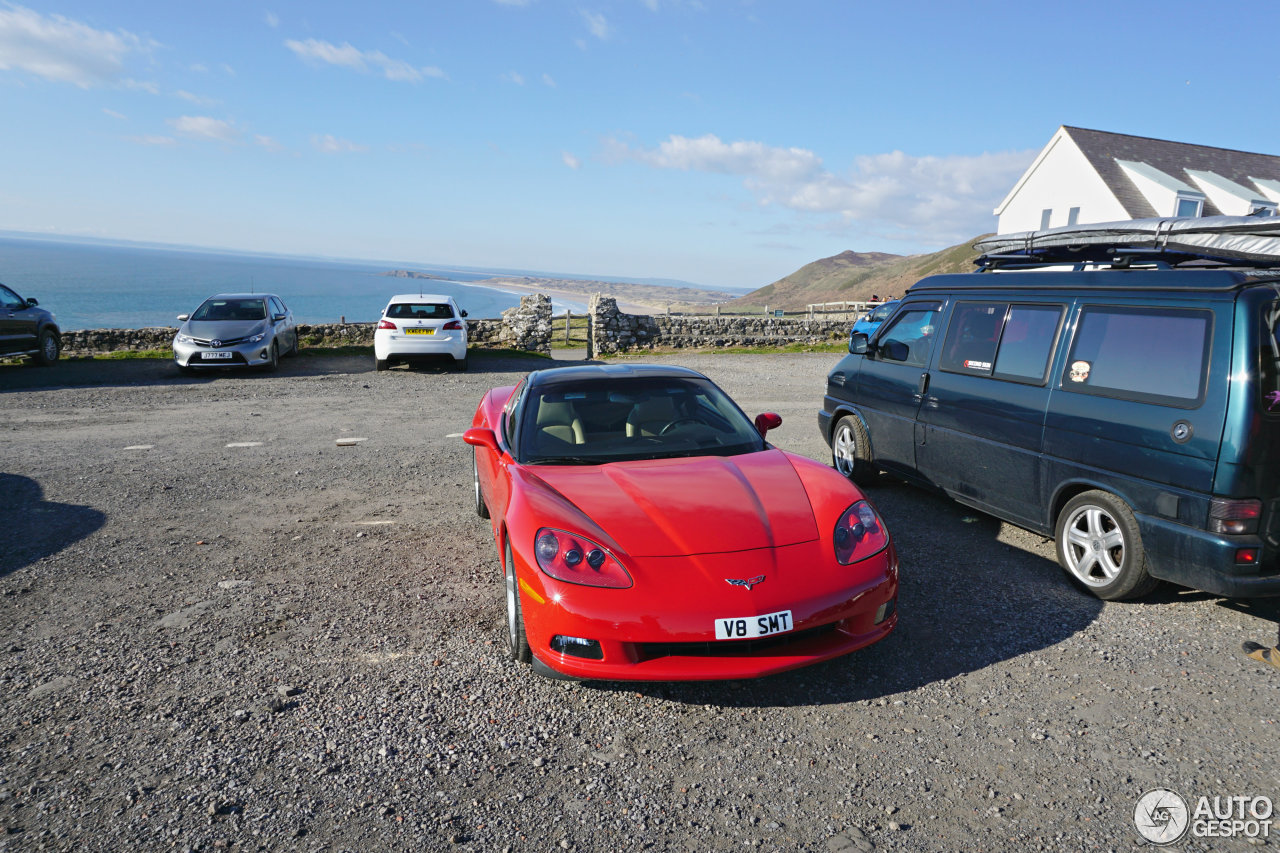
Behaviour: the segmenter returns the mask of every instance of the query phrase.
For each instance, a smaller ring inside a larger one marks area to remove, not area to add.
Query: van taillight
[[[1210,502],[1209,521],[1210,532],[1226,534],[1249,534],[1257,532],[1262,509],[1262,501],[1255,499],[1245,499],[1239,500],[1215,498]]]
[[[454,320],[446,323],[442,328],[444,330],[462,330],[463,327],[460,321]]]
[[[386,319],[382,319],[378,324],[377,329],[383,329],[396,330],[396,325],[390,321]]]

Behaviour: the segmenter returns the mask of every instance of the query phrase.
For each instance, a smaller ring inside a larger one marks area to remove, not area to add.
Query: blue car
[[[901,300],[890,300],[877,306],[862,316],[852,327],[851,334],[860,333],[872,337],[883,321],[890,317],[899,304]]]

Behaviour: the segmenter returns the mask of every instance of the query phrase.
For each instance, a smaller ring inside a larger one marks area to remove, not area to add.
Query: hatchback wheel
[[[869,438],[860,420],[850,414],[839,419],[832,436],[832,454],[833,464],[837,471],[859,485],[873,485],[878,479],[879,471],[870,460]]]
[[[1141,597],[1152,591],[1159,582],[1148,573],[1140,532],[1132,512],[1124,502],[1109,493],[1095,490],[1080,494],[1067,503],[1058,517],[1056,540],[1059,561],[1071,578],[1089,592],[1104,600],[1121,600]]]
[[[273,341],[269,351],[269,356],[268,360],[263,366],[263,370],[267,372],[273,372],[278,369],[279,361],[279,350],[277,341]]]
[[[389,367],[389,361],[385,359],[379,359],[375,357],[375,371],[386,371]]]
[[[504,579],[507,629],[505,639],[506,654],[509,659],[521,663],[530,663],[531,654],[524,628],[521,603],[512,552],[508,541],[505,548]]]

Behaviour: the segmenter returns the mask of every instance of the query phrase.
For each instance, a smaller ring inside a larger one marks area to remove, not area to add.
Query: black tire
[[[299,338],[295,329],[292,346],[286,354],[287,357],[296,357],[298,354],[300,345]]]
[[[266,372],[274,372],[278,369],[279,363],[279,353],[278,342],[273,340],[269,353],[269,359],[262,369]]]
[[[377,359],[375,356],[375,371],[386,371],[389,367],[389,361],[385,359]]]
[[[475,510],[478,516],[483,519],[490,519],[490,512],[482,496],[478,476],[477,452],[473,447],[473,472],[474,492]]]
[[[509,540],[505,546],[504,575],[504,596],[506,607],[506,619],[505,648],[508,659],[520,663],[529,663],[532,657],[524,627],[519,587]]]
[[[833,429],[831,442],[833,467],[839,472],[858,485],[867,486],[875,485],[879,480],[879,469],[871,462],[869,438],[862,423],[856,416],[847,415],[840,418]]]
[[[1122,500],[1107,492],[1095,490],[1078,495],[1067,503],[1059,514],[1055,528],[1056,547],[1060,564],[1074,583],[1102,600],[1116,601],[1143,597],[1155,589],[1159,582],[1149,574],[1139,528],[1131,510]]]
[[[60,341],[57,335],[50,329],[45,329],[39,335],[37,352],[34,357],[35,363],[42,366],[49,366],[56,362],[60,353]]]
[[[465,372],[468,367],[468,360],[465,355],[461,360],[454,360],[454,369],[460,372]]]
[[[183,376],[194,376],[197,371],[193,368],[179,364],[177,366],[179,374]]]

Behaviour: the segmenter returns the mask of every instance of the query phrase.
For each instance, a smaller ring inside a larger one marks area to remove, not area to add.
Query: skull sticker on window
[[[1083,360],[1073,361],[1070,367],[1069,377],[1071,381],[1079,383],[1085,382],[1088,378],[1091,367],[1091,363]]]

